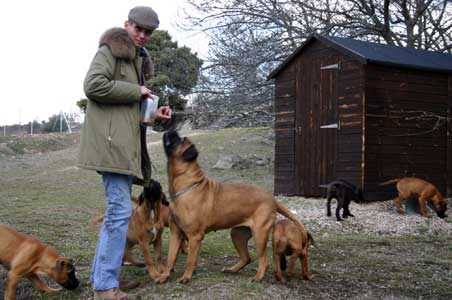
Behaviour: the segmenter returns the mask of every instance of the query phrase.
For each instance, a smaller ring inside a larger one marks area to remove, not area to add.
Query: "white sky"
[[[113,27],[122,27],[130,9],[138,5],[149,5],[158,13],[160,21],[159,29],[168,31],[179,46],[186,45],[195,52],[206,53],[207,41],[201,36],[176,30],[175,21],[181,18],[181,9],[186,6],[185,0],[167,0],[163,1],[153,0],[144,1],[126,0],[74,0],[70,1],[56,0],[3,0],[0,4],[0,19],[3,25],[0,30],[1,37],[0,56],[2,60],[0,76],[0,125],[25,124],[35,119],[39,121],[46,120],[52,115],[62,111],[71,113],[80,111],[75,103],[85,96],[83,92],[83,81],[91,61],[95,54],[100,36],[107,29]]]

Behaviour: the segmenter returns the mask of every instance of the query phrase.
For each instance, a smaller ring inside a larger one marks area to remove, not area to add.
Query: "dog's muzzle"
[[[79,286],[79,282],[76,276],[76,275],[75,271],[71,271],[73,272],[68,273],[68,279],[64,282],[60,283],[61,286],[69,290],[73,290]]]
[[[178,135],[177,131],[173,130],[167,132],[163,135],[163,139],[164,149],[167,156],[170,157],[175,150],[179,144],[183,142],[183,139]]]
[[[438,217],[441,218],[447,218],[447,214],[446,216],[445,212],[436,212]]]

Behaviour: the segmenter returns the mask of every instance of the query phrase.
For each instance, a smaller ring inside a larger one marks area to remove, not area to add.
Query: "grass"
[[[234,264],[237,258],[227,230],[208,234],[203,242],[197,270],[190,284],[179,284],[175,281],[183,273],[186,256],[180,254],[175,270],[167,284],[156,285],[150,281],[144,269],[124,266],[121,278],[137,278],[142,284],[138,291],[143,299],[452,299],[452,240],[450,236],[427,235],[392,238],[380,236],[358,234],[342,235],[322,228],[322,232],[312,232],[318,246],[310,249],[310,271],[314,277],[314,282],[303,281],[298,276],[289,280],[287,284],[281,284],[275,281],[271,264],[262,284],[250,282],[257,270],[256,260],[237,274],[223,274],[221,270]],[[20,140],[12,141],[18,145],[26,145],[22,155],[18,152],[16,156],[0,156],[0,222],[12,225],[19,230],[35,236],[55,248],[62,254],[75,259],[81,286],[74,291],[63,291],[53,294],[41,293],[25,279],[20,282],[17,294],[17,300],[32,299],[93,299],[89,279],[90,267],[97,239],[97,232],[89,230],[88,221],[103,211],[105,205],[100,177],[95,173],[75,168],[77,152],[77,138],[54,136],[55,142],[49,142]],[[207,175],[222,181],[237,181],[253,183],[270,190],[273,185],[273,163],[261,167],[253,166],[247,169],[217,170],[211,168],[222,155],[237,154],[252,161],[255,155],[273,161],[273,141],[268,138],[271,130],[266,128],[252,129],[231,129],[212,131],[186,132],[200,151],[199,161]],[[166,162],[161,143],[150,146],[151,157],[155,164],[154,176],[167,191]],[[0,298],[3,297],[7,274],[6,269],[0,267]],[[168,232],[165,231],[163,252],[167,253]],[[159,142],[162,134],[153,134],[150,142]],[[251,255],[255,259],[255,251],[251,241],[250,246]],[[272,257],[268,247],[267,254],[270,263]],[[133,194],[139,194],[139,189],[135,186]],[[64,149],[53,146],[64,144]],[[141,259],[138,249],[135,254]],[[298,201],[297,197],[288,201]]]

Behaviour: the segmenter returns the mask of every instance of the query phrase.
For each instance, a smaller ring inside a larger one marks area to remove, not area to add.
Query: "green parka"
[[[91,64],[84,82],[84,90],[88,100],[84,124],[82,130],[78,166],[86,169],[110,172],[135,176],[135,183],[142,184],[150,179],[151,171],[150,162],[146,146],[146,128],[140,126],[140,104],[141,98],[140,83],[145,83],[153,76],[154,70],[152,62],[146,51],[144,57],[128,35],[127,31],[121,28],[112,28],[104,33],[100,41],[99,48]]]

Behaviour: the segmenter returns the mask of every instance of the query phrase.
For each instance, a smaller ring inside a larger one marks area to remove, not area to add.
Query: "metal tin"
[[[142,124],[147,126],[151,126],[154,124],[156,112],[158,108],[159,97],[151,94],[151,96],[143,100],[141,104],[141,122]]]

